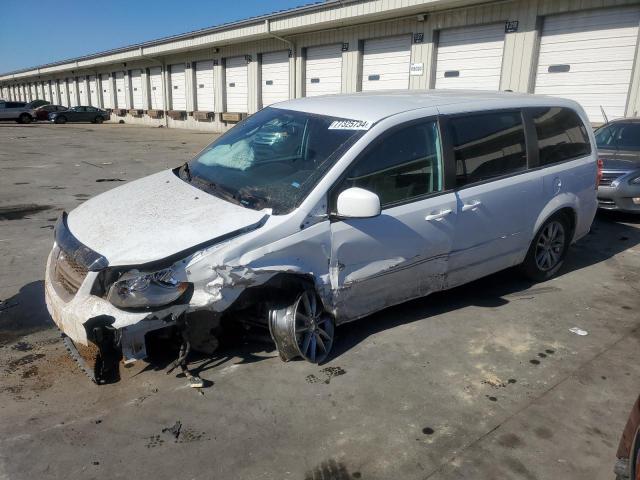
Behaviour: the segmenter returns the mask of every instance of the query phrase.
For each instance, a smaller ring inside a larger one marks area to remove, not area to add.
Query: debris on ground
[[[164,428],[162,429],[162,433],[167,433],[173,436],[175,440],[178,440],[182,426],[182,424],[178,419],[173,426]]]
[[[588,332],[585,330],[581,329],[577,327],[573,327],[569,329],[569,331],[575,334],[580,336],[584,336],[588,335]]]

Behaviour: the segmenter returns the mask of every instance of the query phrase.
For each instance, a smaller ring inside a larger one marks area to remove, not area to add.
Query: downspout
[[[270,21],[267,17],[265,20],[265,26],[267,34],[273,38],[283,42],[289,46],[292,53],[293,63],[293,98],[296,98],[296,94],[297,80],[296,76],[297,72],[296,65],[296,59],[297,55],[296,46],[295,42],[289,40],[275,34],[271,32]]]
[[[161,60],[155,57],[151,57],[147,56],[142,53],[142,47],[140,47],[140,51],[139,55],[143,58],[159,64],[162,68],[163,76],[162,80],[163,96],[163,103],[164,111],[163,116],[166,128],[169,128],[167,115],[168,107],[168,97],[166,76],[167,74],[166,64],[166,60],[164,59]]]

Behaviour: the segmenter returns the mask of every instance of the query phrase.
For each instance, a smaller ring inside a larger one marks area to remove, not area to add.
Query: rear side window
[[[539,162],[540,166],[548,165],[589,155],[591,150],[588,134],[585,126],[576,112],[570,109],[558,107],[533,108],[531,111],[538,139],[539,153]]]
[[[494,112],[457,117],[450,119],[450,128],[456,164],[456,183],[458,187],[468,184],[523,171],[527,168],[525,133],[522,117],[520,111]]]

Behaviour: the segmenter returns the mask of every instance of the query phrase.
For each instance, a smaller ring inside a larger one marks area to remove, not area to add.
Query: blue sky
[[[92,53],[233,21],[314,2],[311,0],[93,0],[2,0],[0,10],[0,72],[6,72]],[[169,14],[170,8],[175,10]]]

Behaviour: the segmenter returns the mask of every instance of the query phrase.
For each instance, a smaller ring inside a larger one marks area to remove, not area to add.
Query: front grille
[[[611,186],[612,183],[617,179],[625,175],[627,172],[616,171],[608,172],[606,172],[606,171],[602,173],[602,177],[599,184],[601,186]]]
[[[57,282],[65,291],[71,295],[75,295],[82,284],[88,272],[88,270],[79,264],[70,256],[60,249],[54,264],[54,277]]]

